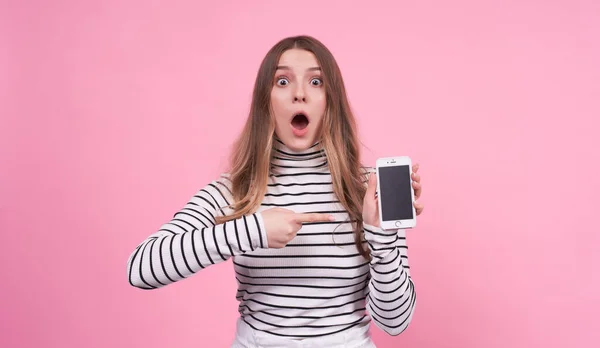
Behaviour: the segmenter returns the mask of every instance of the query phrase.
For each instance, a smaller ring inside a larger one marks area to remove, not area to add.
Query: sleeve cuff
[[[398,232],[396,229],[390,230],[385,230],[379,227],[363,223],[364,235],[372,256],[375,256],[372,262],[376,262],[384,257],[396,248],[396,242],[398,238]]]

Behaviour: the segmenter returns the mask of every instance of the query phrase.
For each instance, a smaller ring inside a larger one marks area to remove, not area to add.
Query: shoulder
[[[212,182],[214,183],[224,187],[228,189],[229,190],[231,190],[232,184],[231,174],[229,173],[222,173]]]
[[[207,181],[197,189],[197,191],[188,204],[204,207],[217,215],[223,214],[225,209],[231,204],[233,196],[231,186],[232,188],[231,175],[224,173],[218,175]]]
[[[227,200],[232,196],[232,181],[230,173],[222,173],[219,175],[208,184],[208,186],[216,190]]]
[[[222,173],[207,182],[201,187],[199,189],[199,195],[207,194],[211,196],[215,200],[229,200],[232,195],[232,185],[231,176],[227,173]]]

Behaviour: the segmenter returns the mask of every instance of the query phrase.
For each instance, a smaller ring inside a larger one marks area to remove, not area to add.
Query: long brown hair
[[[242,132],[234,144],[231,159],[231,177],[234,202],[231,207],[234,212],[227,216],[217,217],[217,224],[232,220],[255,212],[259,207],[267,188],[275,129],[275,120],[270,111],[270,97],[277,65],[282,54],[289,49],[296,48],[312,52],[320,65],[326,94],[326,109],[319,137],[325,151],[332,178],[333,189],[340,202],[348,212],[354,228],[355,244],[360,254],[370,260],[369,250],[363,244],[363,230],[362,207],[366,188],[365,181],[366,177],[361,165],[359,143],[355,119],[349,105],[343,80],[338,64],[329,49],[315,38],[307,36],[286,37],[271,48],[262,61],[255,82],[249,115]]]

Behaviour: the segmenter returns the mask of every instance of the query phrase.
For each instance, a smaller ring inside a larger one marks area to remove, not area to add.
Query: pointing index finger
[[[320,213],[298,213],[295,217],[295,221],[300,223],[307,222],[321,222],[334,221],[335,219],[332,215]]]

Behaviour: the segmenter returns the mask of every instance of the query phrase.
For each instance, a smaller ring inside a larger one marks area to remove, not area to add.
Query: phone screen
[[[379,172],[380,188],[379,199],[381,199],[382,217],[383,221],[413,219],[413,214],[411,192],[410,165],[399,165],[401,166],[379,167]]]

